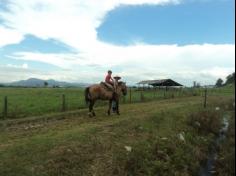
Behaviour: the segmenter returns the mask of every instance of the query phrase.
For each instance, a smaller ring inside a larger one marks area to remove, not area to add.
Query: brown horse
[[[116,103],[116,112],[119,116],[119,99],[122,94],[125,96],[127,93],[127,87],[125,83],[123,82],[118,82],[116,92],[109,90],[102,85],[100,84],[93,85],[85,89],[85,100],[88,105],[89,103],[89,116],[95,116],[95,111],[94,113],[93,107],[97,99],[98,100],[109,100],[109,107],[107,112],[109,116],[110,115],[111,105],[112,105],[112,101],[115,101]]]

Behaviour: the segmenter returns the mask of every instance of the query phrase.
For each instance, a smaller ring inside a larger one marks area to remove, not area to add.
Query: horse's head
[[[125,82],[119,82],[118,85],[120,88],[124,96],[128,95],[127,94],[127,87]]]

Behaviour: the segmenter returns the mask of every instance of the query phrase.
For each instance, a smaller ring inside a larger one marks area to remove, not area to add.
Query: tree
[[[225,85],[234,83],[235,85],[235,72],[231,74],[226,77],[226,80]]]
[[[48,82],[45,81],[44,84],[45,88],[46,87],[48,86]]]
[[[201,86],[200,82],[199,84],[198,82],[196,85],[197,88],[200,88]]]
[[[223,80],[220,78],[219,78],[216,83],[216,87],[221,87],[223,84]]]
[[[201,86],[202,85],[198,82],[194,81],[193,83],[193,87],[196,88],[200,88]]]

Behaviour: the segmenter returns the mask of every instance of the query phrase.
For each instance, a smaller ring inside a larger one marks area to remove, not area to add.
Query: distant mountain
[[[62,82],[51,79],[47,80],[43,80],[35,78],[29,78],[31,79],[17,81],[15,82],[5,84],[5,86],[11,86],[28,87],[85,87],[89,85],[90,84],[84,83],[74,83]]]

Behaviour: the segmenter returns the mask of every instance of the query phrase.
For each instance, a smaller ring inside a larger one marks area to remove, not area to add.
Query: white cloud
[[[77,53],[70,54],[66,53],[57,54],[59,53],[50,54],[30,52],[17,52],[8,57],[20,60],[29,61],[38,61],[55,65],[64,69],[69,69],[73,71],[62,72],[64,77],[55,73],[49,75],[56,78],[75,80],[79,77],[86,79],[97,81],[103,77],[104,72],[97,71],[93,70],[93,73],[79,70],[78,67],[88,67],[88,65],[98,65],[102,71],[104,71],[110,67],[118,67],[123,68],[118,73],[130,80],[131,83],[143,79],[155,79],[169,77],[176,77],[177,79],[200,80],[207,82],[212,82],[219,77],[225,77],[226,74],[234,70],[235,63],[234,61],[235,53],[234,49],[235,45],[228,44],[220,45],[209,44],[180,46],[174,45],[152,45],[141,43],[137,43],[131,46],[118,46],[98,41],[96,28],[100,26],[104,20],[106,14],[120,5],[130,5],[153,4],[157,5],[176,4],[180,3],[184,0],[86,0],[24,0],[9,0],[9,12],[0,12],[0,18],[2,18],[7,26],[11,27],[11,30],[0,27],[5,33],[10,31],[13,35],[3,35],[12,37],[5,37],[5,41],[1,43],[0,39],[0,47],[7,44],[19,42],[25,34],[31,34],[43,39],[53,38],[66,44],[74,48]],[[207,75],[210,78],[206,80]]]
[[[160,79],[171,78],[179,82],[184,85],[191,86],[193,81],[199,82],[203,85],[215,84],[215,83],[218,78],[222,78],[224,79],[227,75],[231,74],[234,69],[233,68],[215,67],[211,68],[207,70],[194,70],[190,69],[182,70],[180,69],[173,72],[164,69],[146,70],[138,70],[134,68],[130,68],[124,67],[124,71],[120,71],[119,73],[124,79],[128,84],[133,84],[139,82],[140,80],[153,79]],[[94,70],[88,69],[91,71],[78,69],[54,71],[43,71],[36,69],[29,68],[25,69],[20,66],[16,67],[17,66],[7,66],[0,66],[0,78],[1,82],[10,82],[25,79],[32,78],[49,79],[53,79],[62,81],[73,82],[95,83],[99,83],[104,77],[104,72],[98,70]]]
[[[0,65],[0,83],[7,83],[20,80],[24,80],[30,78],[37,78],[46,80],[51,79],[53,79],[61,81],[71,82],[92,83],[97,82],[100,78],[104,76],[103,73],[98,71],[94,70],[91,72],[80,70],[66,70],[68,69],[56,71],[54,70],[43,71],[39,69],[34,69],[28,67],[28,65],[26,70],[24,63],[23,65],[6,64],[8,65]]]
[[[6,83],[10,82],[15,81],[26,79],[30,77],[40,77],[45,76],[47,75],[41,72],[36,70],[23,68],[22,66],[18,66],[10,64],[9,64],[5,66],[4,65],[0,65],[0,82],[2,83]]]
[[[29,64],[25,63],[21,65],[9,64],[7,64],[7,67],[12,68],[17,68],[28,69],[28,65]]]
[[[18,43],[22,40],[23,40],[23,35],[19,32],[16,30],[12,30],[14,29],[7,28],[3,26],[0,26],[0,48],[6,45]]]
[[[78,59],[78,54],[48,54],[36,52],[17,52],[12,55],[10,55],[7,57],[18,60],[32,61],[36,61],[45,63],[57,66],[58,67],[65,69],[68,69],[74,66],[75,65],[84,65],[89,64],[86,60],[82,59]]]
[[[133,83],[143,79],[154,79],[171,78],[179,80],[184,84],[191,85],[194,79],[202,84],[213,84],[217,78],[225,78],[226,76],[234,71],[235,63],[233,59],[235,55],[234,50],[234,45],[214,45],[206,44],[204,45],[172,46],[166,45],[160,46],[140,45],[129,47],[113,47],[101,50],[94,50],[94,56],[87,54],[88,55],[76,54],[53,54],[31,53],[17,53],[15,56],[16,59],[27,60],[34,60],[52,64],[65,69],[70,69],[70,71],[64,73],[59,76],[51,75],[58,78],[69,81],[81,80],[83,78],[89,81],[93,81],[97,82],[103,78],[106,70],[111,67],[118,67],[121,69],[114,73],[121,75],[129,83]],[[90,65],[94,65],[101,70],[100,71],[95,69],[87,69]],[[77,68],[83,66],[83,70]],[[107,51],[108,51],[103,53],[100,51]],[[89,58],[97,58],[94,60]]]
[[[59,0],[32,0],[28,1],[24,0],[9,0],[9,12],[1,12],[0,15],[5,21],[5,24],[25,34],[31,34],[44,39],[53,38],[61,41],[67,44],[80,50],[89,48],[97,44],[97,35],[96,28],[102,23],[105,16],[109,11],[122,4],[130,5],[145,4],[159,4],[161,5],[171,3],[175,4],[181,1],[179,0],[98,0]]]
[[[223,78],[221,79],[226,80],[226,77],[234,71],[234,69],[230,68],[229,68],[213,67],[213,68],[205,70],[202,70],[201,73],[207,75],[205,76],[210,76],[214,78]]]

